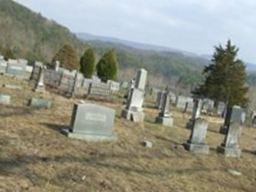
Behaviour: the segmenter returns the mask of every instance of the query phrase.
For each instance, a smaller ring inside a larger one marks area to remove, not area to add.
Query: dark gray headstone
[[[113,132],[114,120],[115,114],[115,110],[105,107],[94,104],[91,104],[88,103],[84,104],[75,104],[73,110],[72,118],[71,123],[70,130],[66,130],[64,131],[67,135],[68,137],[73,138],[88,140],[98,141],[99,140],[115,140],[116,138],[115,134]]]

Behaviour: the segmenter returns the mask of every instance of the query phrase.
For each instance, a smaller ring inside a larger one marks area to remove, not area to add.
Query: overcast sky
[[[72,32],[85,32],[97,35],[115,37],[133,41],[166,46],[201,54],[212,54],[214,45],[221,43],[225,43],[229,37],[240,49],[240,56],[243,60],[256,63],[256,2],[255,0],[72,0],[15,0],[41,14],[58,22],[68,27]]]

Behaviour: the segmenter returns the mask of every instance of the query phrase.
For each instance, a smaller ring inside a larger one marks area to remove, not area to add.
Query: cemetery
[[[255,191],[256,147],[256,128],[244,124],[243,109],[238,106],[233,107],[228,129],[225,134],[218,133],[224,122],[225,104],[221,102],[214,116],[212,112],[213,105],[212,101],[180,95],[175,95],[168,88],[161,90],[156,94],[155,107],[145,107],[149,101],[145,98],[148,71],[144,69],[139,69],[130,84],[125,86],[128,96],[124,99],[110,99],[122,89],[119,83],[114,81],[102,82],[96,77],[87,80],[78,71],[69,71],[60,67],[58,61],[54,69],[48,69],[41,62],[36,62],[33,67],[26,71],[27,67],[22,59],[18,65],[15,60],[9,63],[16,65],[9,68],[1,66],[2,74],[0,78],[2,86],[0,86],[0,125],[1,129],[0,140],[1,149],[0,170],[7,175],[3,178],[10,185],[17,183],[16,189],[21,190],[40,191],[41,187],[49,191],[61,191],[63,187],[74,186],[74,191],[81,191],[85,185],[90,189],[98,188],[107,191],[225,191],[230,188],[234,191],[238,191],[242,188],[251,191]],[[218,189],[213,188],[217,183],[221,184]],[[234,172],[239,174],[235,177]]]

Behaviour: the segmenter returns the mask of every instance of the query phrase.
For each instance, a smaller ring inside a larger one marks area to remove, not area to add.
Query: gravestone
[[[46,99],[36,98],[32,98],[29,102],[29,106],[36,108],[41,108],[50,109],[52,106],[52,101]]]
[[[23,77],[27,74],[26,73],[27,60],[20,59],[18,60],[9,59],[7,63],[7,67],[6,72],[7,74],[19,77]]]
[[[112,92],[118,92],[120,89],[120,83],[110,80],[108,80],[107,84],[109,85],[111,93]]]
[[[140,69],[137,73],[135,83],[135,85],[133,89],[131,86],[128,95],[127,102],[125,107],[122,111],[121,115],[122,117],[132,121],[135,122],[143,122],[145,116],[143,110],[143,106],[145,90],[147,74],[147,71],[143,69]]]
[[[3,56],[0,55],[0,73],[6,73],[7,66],[7,62],[4,60]]]
[[[60,62],[59,61],[55,61],[54,64],[54,71],[58,72],[60,67]]]
[[[223,118],[225,117],[226,106],[225,103],[221,102],[219,102],[217,108],[217,115]]]
[[[163,103],[164,91],[160,91],[157,93],[157,97],[156,104],[157,109],[162,109]]]
[[[196,119],[200,118],[202,105],[202,100],[200,99],[194,99],[194,104],[192,113],[192,117],[190,118],[188,124],[187,122],[186,128],[191,129],[194,125]]]
[[[171,113],[170,112],[170,99],[169,92],[170,91],[166,90],[163,95],[163,103],[161,111],[159,114],[159,115],[156,119],[156,123],[159,123],[163,125],[168,127],[172,127],[173,125],[173,118]]]
[[[205,140],[207,132],[208,124],[204,119],[200,118],[196,118],[192,127],[190,138],[185,145],[185,149],[195,153],[208,154],[209,152],[209,147],[205,142]]]
[[[43,92],[45,91],[44,78],[44,68],[42,65],[39,70],[39,74],[35,87],[35,92]]]
[[[202,102],[202,113],[205,114],[210,114],[210,116],[213,112],[214,108],[214,102],[212,100],[208,99],[204,99]]]
[[[239,139],[241,135],[243,120],[243,109],[238,106],[234,106],[232,109],[232,113],[228,129],[227,128],[227,133],[225,136],[224,142],[218,147],[218,151],[228,157],[240,157],[241,153],[241,150],[239,146]]]
[[[72,138],[87,140],[91,141],[114,140],[118,139],[117,138],[113,131],[114,120],[115,114],[115,110],[105,107],[94,104],[91,104],[87,103],[85,104],[75,104],[73,110],[72,118],[70,127],[67,131],[67,129],[63,129],[62,132],[69,137]]]
[[[6,94],[0,94],[0,104],[7,105],[9,105],[11,100],[11,96]]]
[[[145,89],[147,78],[147,71],[144,69],[140,69],[137,73],[135,83],[135,88],[142,90],[146,90]]]

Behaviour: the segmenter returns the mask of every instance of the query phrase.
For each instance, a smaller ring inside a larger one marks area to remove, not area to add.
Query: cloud
[[[254,53],[254,43],[255,45],[254,35],[256,31],[256,24],[255,20],[256,16],[256,1],[252,0],[189,0],[118,0],[78,0],[74,1],[66,0],[17,0],[17,1],[46,16],[55,20],[60,23],[69,27],[72,31],[79,32],[87,32],[100,35],[117,37],[135,41],[168,46],[171,47],[194,52],[201,54],[210,54],[213,50],[213,46],[219,43],[224,43],[230,37],[240,48],[240,53],[243,59],[256,62],[256,56]]]

